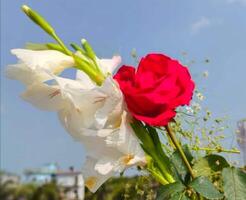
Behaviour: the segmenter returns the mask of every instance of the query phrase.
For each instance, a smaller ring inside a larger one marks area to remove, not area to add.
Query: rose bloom
[[[171,119],[175,117],[176,112],[175,111],[176,107],[183,105],[188,105],[192,97],[195,85],[191,78],[190,74],[187,68],[181,65],[178,61],[174,60],[167,56],[160,54],[148,54],[146,57],[142,58],[137,69],[131,66],[123,66],[119,69],[114,78],[118,83],[123,94],[129,111],[135,118],[144,122],[149,125],[156,126],[165,126]]]

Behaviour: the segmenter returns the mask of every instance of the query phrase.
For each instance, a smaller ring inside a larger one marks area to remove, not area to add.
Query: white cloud
[[[207,18],[205,17],[201,17],[200,19],[194,22],[191,26],[191,32],[192,34],[196,34],[202,30],[200,29],[203,29],[210,26],[211,25],[211,21]]]

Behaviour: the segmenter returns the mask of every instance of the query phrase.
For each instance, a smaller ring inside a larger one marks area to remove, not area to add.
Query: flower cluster
[[[19,60],[18,64],[8,66],[7,73],[9,78],[18,80],[24,84],[26,88],[21,97],[36,107],[44,110],[57,112],[63,126],[74,139],[82,143],[88,154],[82,172],[85,179],[85,185],[94,193],[105,181],[116,173],[120,173],[129,167],[136,165],[146,168],[157,180],[164,184],[173,183],[174,179],[171,172],[170,163],[162,148],[155,126],[161,127],[165,126],[177,148],[182,151],[168,127],[168,123],[175,117],[177,106],[188,105],[192,97],[194,84],[187,68],[175,60],[162,54],[149,54],[142,58],[137,68],[130,66],[123,65],[113,77],[112,73],[121,62],[121,56],[115,56],[111,59],[99,59],[87,41],[83,39],[81,46],[75,44],[71,45],[74,51],[69,50],[57,35],[51,26],[38,14],[26,6],[23,7],[24,12],[36,23],[58,42],[39,45],[35,44],[29,45],[27,49],[15,49],[11,51]],[[76,68],[76,79],[63,78],[60,74],[68,68]]]
[[[65,69],[75,65],[73,58],[57,51],[51,50],[46,50],[36,51],[24,49],[15,49],[11,51],[19,60],[18,64],[9,66],[7,73],[9,78],[18,80],[25,84],[27,88],[25,92],[21,95],[24,100],[41,109],[57,112],[60,120],[64,127],[74,138],[82,143],[88,152],[86,162],[84,166],[83,173],[87,187],[92,191],[96,191],[99,186],[116,172],[121,172],[131,165],[146,163],[144,153],[139,144],[138,140],[134,134],[129,124],[131,117],[126,111],[124,107],[122,94],[117,85],[110,75],[107,77],[101,86],[98,86],[92,81],[88,77],[84,72],[78,70],[76,80],[64,78],[57,75]],[[100,67],[104,74],[111,74],[113,70],[117,67],[121,60],[120,56],[115,56],[111,59],[97,59]],[[49,85],[47,81],[53,81]]]

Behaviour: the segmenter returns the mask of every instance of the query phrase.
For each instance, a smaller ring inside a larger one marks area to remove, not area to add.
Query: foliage
[[[166,162],[171,163],[172,175],[175,179],[174,183],[163,184],[158,191],[157,198],[159,200],[172,199],[170,200],[183,199],[245,199],[246,177],[245,172],[241,169],[230,166],[234,165],[228,161],[223,156],[227,153],[234,153],[239,154],[240,152],[236,148],[226,149],[222,146],[222,144],[225,138],[226,129],[230,126],[227,125],[226,117],[219,117],[214,118],[211,111],[207,107],[203,108],[203,104],[204,96],[197,86],[191,105],[179,108],[176,117],[170,125],[165,127],[155,127],[159,134],[162,145],[162,151],[159,147],[159,143],[154,142],[158,152],[164,151],[164,155],[168,155]],[[140,140],[144,137],[142,132],[139,138],[137,131],[135,131]],[[153,152],[150,147],[150,150],[144,151],[148,154],[153,157],[149,152]],[[134,51],[134,60],[137,58],[136,51]],[[209,75],[206,71],[203,76],[205,78]],[[149,170],[150,174],[154,177],[156,176]],[[206,59],[205,64],[210,62]],[[188,64],[193,64],[194,62],[188,62]],[[186,144],[182,146],[182,148],[180,144]],[[155,178],[160,182],[159,178]]]
[[[190,199],[194,200],[215,199],[241,200],[246,198],[246,175],[243,170],[234,166],[218,153],[239,153],[238,149],[226,149],[221,145],[225,137],[225,129],[228,128],[225,117],[213,118],[211,111],[207,108],[203,108],[202,102],[205,98],[198,86],[195,91],[191,106],[186,106],[176,109],[177,114],[175,118],[169,119],[168,124],[162,122],[163,127],[154,127],[147,125],[148,121],[138,121],[134,119],[131,120],[131,125],[145,153],[147,160],[146,166],[141,165],[141,170],[148,172],[150,176],[144,176],[129,178],[125,178],[121,177],[110,180],[97,190],[95,195],[86,190],[86,199],[91,200],[103,200],[150,199],[165,200]],[[46,44],[45,48],[52,48],[73,57],[76,68],[83,71],[100,87],[107,76],[100,69],[98,65],[96,55],[87,41],[83,39],[82,44],[83,50],[75,44],[71,45],[76,52],[70,51],[56,34],[54,30],[45,19],[27,6],[22,6],[23,10],[31,20],[37,24],[58,43],[54,45]],[[40,186],[27,185],[11,186],[6,183],[1,185],[0,196],[4,199],[11,199],[16,200],[20,199],[33,200],[60,200],[64,199],[61,195],[61,190],[55,183],[51,182]],[[136,51],[131,54],[135,60],[138,61]],[[174,82],[179,82],[183,79],[175,78]],[[181,90],[178,90],[176,96],[180,97]],[[190,67],[194,62],[186,62]],[[208,73],[204,73],[204,77],[208,77]],[[78,50],[82,56],[77,56]],[[207,58],[204,63],[210,63]],[[172,113],[175,106],[171,106]],[[158,185],[152,178],[159,182]],[[169,108],[167,102],[165,107]],[[124,166],[128,166],[128,162]]]
[[[229,168],[224,168],[222,172],[222,176],[224,184],[224,188],[225,196],[228,200],[239,200],[246,199],[246,173],[245,173],[240,170],[233,167],[227,167]]]

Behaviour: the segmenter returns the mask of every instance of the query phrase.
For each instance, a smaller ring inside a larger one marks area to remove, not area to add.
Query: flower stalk
[[[76,68],[83,71],[98,85],[102,85],[103,81],[105,80],[105,76],[104,75],[101,71],[96,61],[96,55],[93,50],[91,46],[89,44],[84,38],[82,41],[82,45],[85,51],[85,53],[81,48],[78,50],[89,59],[91,59],[93,64],[91,64],[74,53],[68,49],[61,39],[60,39],[51,25],[38,13],[30,8],[26,5],[22,5],[22,9],[27,16],[35,23],[54,39],[56,40],[58,44],[46,44],[47,48],[55,50],[60,51],[70,56],[72,56],[76,65],[75,68]],[[76,51],[79,47],[73,44],[72,46]]]
[[[240,151],[236,149],[230,149],[216,148],[200,147],[193,147],[192,150],[197,151],[205,151],[212,152],[216,152],[221,153],[219,152],[231,153],[240,154]]]
[[[38,13],[30,8],[26,5],[24,5],[23,4],[22,9],[27,16],[35,23],[39,26],[48,34],[55,39],[58,43],[64,50],[67,53],[65,54],[71,55],[72,53],[65,45],[62,41],[57,35],[55,32],[55,31],[51,25]]]
[[[165,127],[167,131],[168,135],[178,151],[183,161],[190,173],[192,178],[194,179],[195,177],[194,173],[188,160],[184,152],[177,139],[175,135],[170,126],[171,125],[169,125],[165,126]]]
[[[161,182],[163,184],[167,184],[175,182],[175,179],[174,179],[170,170],[170,162],[168,158],[163,151],[160,140],[158,134],[155,130],[154,128],[148,126],[146,127],[139,121],[138,120],[134,120],[133,124],[132,122],[132,127],[135,133],[141,142],[142,143],[141,145],[144,150],[152,159],[156,164],[163,178],[161,179],[166,180]],[[156,171],[151,169],[152,168],[148,168],[148,169],[153,176],[156,177]]]

